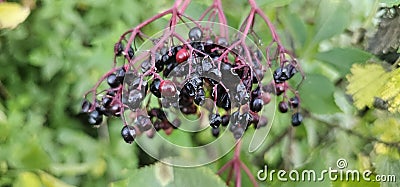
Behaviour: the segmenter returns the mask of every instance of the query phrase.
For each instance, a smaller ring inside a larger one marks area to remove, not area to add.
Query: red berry
[[[179,50],[176,55],[176,61],[177,63],[181,63],[185,61],[189,58],[190,54],[188,50],[185,48],[183,48]]]
[[[174,96],[176,93],[176,89],[175,85],[172,81],[168,80],[165,80],[161,81],[159,88],[160,92],[163,96],[170,97]]]

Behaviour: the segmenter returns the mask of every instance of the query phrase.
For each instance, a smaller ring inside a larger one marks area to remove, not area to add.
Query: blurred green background
[[[100,76],[112,67],[113,46],[123,32],[172,5],[173,1],[122,0],[23,0],[19,1],[7,1],[30,4],[31,13],[25,21],[15,29],[0,29],[0,186],[155,186],[166,183],[170,186],[205,185],[223,186],[226,176],[219,178],[214,173],[232,157],[231,153],[214,163],[198,168],[174,168],[174,184],[168,182],[168,176],[159,176],[152,171],[164,166],[139,167],[154,161],[135,145],[126,144],[120,136],[121,123],[120,119],[107,119],[107,124],[96,130],[88,125],[86,117],[79,112],[83,94],[94,85]],[[308,78],[300,89],[306,119],[301,127],[294,129],[290,127],[290,114],[277,114],[271,132],[263,146],[255,153],[249,153],[243,148],[243,160],[255,175],[266,164],[275,169],[325,169],[336,166],[336,159],[344,158],[348,161],[350,169],[371,170],[376,174],[394,174],[400,182],[399,142],[400,138],[400,119],[398,115],[373,108],[358,110],[353,106],[350,96],[346,94],[346,77],[353,63],[365,63],[374,56],[364,50],[363,41],[356,40],[361,28],[370,33],[376,30],[376,13],[380,5],[378,0],[258,0],[259,4],[275,23],[280,35],[290,50],[294,50]],[[386,183],[366,182],[353,183],[327,181],[310,183],[260,182],[260,186],[399,186],[399,182]],[[227,0],[222,2],[230,25],[237,28],[250,9],[245,0]],[[212,1],[193,1],[186,14],[197,17]],[[163,23],[146,27],[147,32],[154,33],[165,27]],[[249,179],[243,178],[243,186],[250,186]],[[399,1],[381,1],[393,5]],[[268,34],[261,38],[269,39]],[[266,28],[260,28],[263,33]],[[276,143],[271,147],[271,141]]]

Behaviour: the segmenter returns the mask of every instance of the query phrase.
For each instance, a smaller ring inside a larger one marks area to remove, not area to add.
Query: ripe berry
[[[149,130],[152,126],[152,122],[151,124],[150,118],[143,115],[139,115],[138,117],[137,115],[137,119],[135,124],[136,124],[139,129],[139,130],[143,132]]]
[[[89,110],[92,106],[91,102],[87,101],[89,100],[84,99],[84,101],[82,103],[82,107],[81,111],[82,113],[86,113],[90,111]]]
[[[159,89],[160,87],[161,80],[157,78],[155,79],[154,79],[152,83],[150,85],[150,90],[155,96],[159,98],[161,97],[161,93]]]
[[[89,113],[89,117],[88,122],[92,125],[97,125],[101,124],[102,120],[103,120],[103,116],[101,114],[98,110],[95,110]]]
[[[217,41],[217,44],[221,46],[225,46],[224,47],[228,46],[228,40],[227,42],[226,38],[222,37],[219,37]]]
[[[136,131],[134,127],[133,126],[129,126],[127,125],[123,127],[121,131],[121,135],[126,143],[127,143],[131,144],[134,140],[136,136]]]
[[[220,132],[220,130],[217,126],[217,128],[211,128],[212,135],[215,137],[218,137]]]
[[[236,140],[240,139],[243,135],[244,133],[244,129],[241,127],[239,127],[235,129],[234,128],[233,135]]]
[[[253,100],[250,105],[250,110],[254,112],[258,112],[261,111],[263,104],[264,104],[262,99],[258,98],[254,100]]]
[[[221,125],[223,126],[227,126],[228,125],[230,120],[230,116],[228,115],[223,115],[221,118]]]
[[[117,42],[114,46],[114,54],[117,56],[121,56],[124,49],[124,47],[122,43],[121,42]]]
[[[132,109],[136,109],[140,107],[141,102],[144,98],[145,96],[142,92],[137,89],[136,89],[129,91],[128,99],[128,103],[127,103],[130,108]]]
[[[282,113],[286,113],[288,110],[288,104],[286,102],[282,101],[281,101],[278,106],[280,112]]]
[[[121,83],[119,79],[118,80],[116,74],[112,73],[114,74],[110,74],[107,78],[107,82],[111,88],[115,88],[119,86]]]
[[[188,50],[185,48],[183,48],[179,50],[176,55],[176,61],[177,63],[181,63],[185,61],[189,58],[190,54]]]
[[[299,105],[299,99],[296,95],[295,97],[293,97],[289,99],[289,103],[293,108],[297,108]]]
[[[170,97],[174,96],[176,93],[176,89],[175,85],[172,81],[168,80],[164,80],[160,82],[159,89],[160,92],[163,96]]]
[[[202,31],[199,27],[196,27],[192,28],[189,32],[189,34],[188,34],[191,41],[200,41],[202,39],[202,35],[203,35]]]
[[[210,126],[213,128],[218,128],[220,125],[222,121],[222,120],[219,114],[212,114],[210,117]]]
[[[195,96],[194,101],[197,105],[202,106],[205,102],[205,93],[203,88],[201,86],[197,91]]]
[[[279,83],[281,84],[276,84],[275,87],[275,92],[277,96],[278,94],[278,96],[282,94],[284,91],[285,93],[285,87],[284,83]]]
[[[115,75],[116,73],[116,79],[121,83],[123,83],[126,71],[125,70],[122,66],[121,68],[117,69]]]
[[[292,117],[292,125],[295,126],[299,126],[301,123],[303,119],[303,116],[299,113],[297,112],[293,114]]]

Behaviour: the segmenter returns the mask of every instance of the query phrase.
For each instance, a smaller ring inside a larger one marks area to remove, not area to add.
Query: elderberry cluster
[[[213,136],[219,137],[221,130],[229,130],[235,139],[240,139],[251,124],[257,129],[268,125],[268,119],[260,113],[265,105],[271,102],[271,94],[281,95],[287,91],[287,81],[295,75],[298,71],[295,65],[290,63],[276,69],[273,74],[273,81],[270,85],[273,89],[265,89],[264,70],[262,64],[262,52],[255,48],[250,49],[251,55],[245,54],[244,48],[250,48],[242,43],[230,49],[229,42],[233,43],[237,40],[228,41],[226,37],[204,33],[202,28],[196,26],[190,29],[187,35],[187,42],[180,44],[173,44],[166,42],[162,45],[155,47],[156,50],[148,52],[146,58],[141,61],[139,66],[127,64],[108,73],[105,79],[109,87],[100,94],[96,94],[93,101],[85,100],[82,105],[82,111],[88,113],[90,125],[100,125],[104,116],[112,116],[121,117],[124,121],[124,126],[121,131],[121,135],[127,143],[132,143],[137,136],[145,132],[148,137],[154,136],[155,131],[163,130],[167,135],[180,126],[181,122],[178,117],[168,118],[168,112],[178,111],[185,115],[201,116],[202,112],[206,111]],[[116,57],[122,57],[130,62],[137,58],[131,46],[125,47],[121,41],[114,45],[114,53]],[[279,104],[279,111],[284,113],[291,109],[298,111],[300,101],[297,95],[285,102],[286,94],[284,94],[284,98]],[[300,125],[302,118],[301,113],[297,112],[292,115],[292,126]],[[165,111],[170,108],[177,109]],[[128,110],[128,114],[123,113]]]

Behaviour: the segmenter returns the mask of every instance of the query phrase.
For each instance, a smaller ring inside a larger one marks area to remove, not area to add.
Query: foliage
[[[82,94],[109,68],[113,53],[113,46],[122,32],[155,14],[172,3],[168,1],[151,2],[143,0],[132,1],[128,0],[71,0],[65,1],[37,0],[26,20],[20,19],[6,27],[13,29],[0,29],[0,186],[139,186],[144,186],[150,183],[174,185],[163,177],[157,177],[157,169],[165,169],[173,174],[173,181],[182,186],[194,186],[203,185],[223,186],[223,182],[214,173],[232,157],[232,152],[214,163],[198,168],[172,168],[157,163],[150,166],[140,167],[155,162],[136,146],[124,143],[120,136],[121,121],[108,118],[107,124],[98,129],[88,126],[86,118],[79,113]],[[298,75],[292,80],[299,85],[305,119],[302,125],[296,128],[291,127],[286,114],[276,114],[266,141],[256,152],[248,153],[248,146],[242,146],[242,160],[254,175],[267,164],[270,169],[325,169],[336,166],[337,159],[345,158],[349,164],[347,168],[362,170],[370,169],[375,174],[394,174],[399,182],[400,164],[399,160],[400,140],[400,67],[393,65],[389,66],[362,48],[362,44],[351,42],[360,27],[373,33],[375,26],[373,21],[380,2],[389,6],[399,4],[399,1],[390,0],[368,1],[348,0],[337,1],[333,0],[298,0],[294,1],[269,0],[258,2],[275,24],[286,46],[291,46],[303,68],[306,78],[302,83]],[[229,23],[237,26],[244,18],[239,13],[250,7],[243,0],[235,0],[231,3],[223,2]],[[260,186],[353,186],[347,181],[304,183],[260,182]],[[200,133],[193,137],[184,137],[179,140],[191,145],[203,144],[213,137],[207,133]],[[211,1],[196,1],[188,8],[195,15],[204,10]],[[374,102],[375,96],[387,102],[389,111],[376,108]],[[379,183],[362,181],[363,186],[395,186],[399,183]],[[158,25],[145,28],[152,32],[156,32],[166,26],[163,22]],[[3,1],[0,5],[0,23],[4,23]],[[251,186],[251,181],[244,178],[241,186]],[[251,140],[251,136],[244,136],[244,145]],[[202,153],[199,158],[208,156]],[[223,181],[227,175],[221,175]]]

